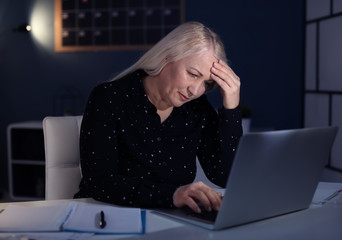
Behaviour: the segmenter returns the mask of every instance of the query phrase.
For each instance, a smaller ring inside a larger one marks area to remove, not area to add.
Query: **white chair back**
[[[79,141],[80,127],[82,119],[82,116],[65,116],[61,117],[48,117],[44,118],[43,123],[44,141],[46,166],[45,187],[45,200],[66,199],[73,198],[74,194],[78,191],[79,184],[81,179],[80,162]]]

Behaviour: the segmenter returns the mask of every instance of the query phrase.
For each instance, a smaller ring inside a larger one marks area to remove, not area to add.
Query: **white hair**
[[[212,49],[216,58],[220,59],[226,62],[227,60],[223,44],[219,36],[210,29],[199,22],[188,22],[178,26],[157,43],[149,50],[134,64],[113,78],[114,81],[125,76],[139,69],[144,70],[148,75],[153,76],[158,75],[168,62],[175,62],[186,57],[202,53]]]

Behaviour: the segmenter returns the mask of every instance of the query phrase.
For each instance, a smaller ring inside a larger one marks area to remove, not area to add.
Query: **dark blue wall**
[[[9,123],[36,120],[42,120],[45,116],[62,114],[64,108],[71,108],[74,114],[80,114],[83,110],[84,103],[91,90],[96,84],[107,80],[116,73],[133,63],[141,54],[141,52],[132,51],[65,53],[54,53],[54,22],[54,0],[0,0],[0,107],[1,111],[0,128],[0,183],[0,187],[7,187],[6,129]],[[251,107],[253,111],[252,126],[256,129],[277,129],[301,127],[302,121],[303,50],[303,37],[304,1],[300,0],[214,0],[210,1],[202,0],[186,0],[186,20],[198,20],[213,28],[222,38],[225,44],[228,57],[235,72],[240,76],[242,83],[242,103]],[[29,22],[32,17],[42,13],[42,18],[39,20],[46,40],[43,44],[39,43],[29,34],[13,32],[10,30],[25,22]],[[220,95],[216,92],[209,97],[215,106],[220,106]],[[70,95],[74,97],[74,106],[70,99]]]

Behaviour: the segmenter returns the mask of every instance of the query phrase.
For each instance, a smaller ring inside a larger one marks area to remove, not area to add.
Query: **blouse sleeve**
[[[206,111],[208,112],[201,139],[201,143],[197,154],[202,168],[208,179],[218,186],[225,187],[226,183],[231,167],[238,144],[239,140],[242,135],[242,128],[240,108],[232,109],[223,109],[225,108],[218,109],[218,113],[209,106]]]
[[[80,186],[80,190],[74,197],[91,197],[97,200],[122,205],[137,207],[173,207],[172,195],[178,186],[153,182],[146,180],[138,179],[132,176],[128,177],[120,174],[119,167],[120,167],[119,156],[118,141],[116,131],[119,131],[117,119],[115,115],[115,109],[113,110],[111,97],[109,97],[109,93],[106,89],[106,85],[100,85],[94,89],[89,98],[83,118],[81,127],[80,138],[80,145],[81,167],[83,176]]]

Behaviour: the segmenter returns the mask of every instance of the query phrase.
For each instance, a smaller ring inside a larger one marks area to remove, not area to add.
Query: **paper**
[[[68,203],[50,206],[31,206],[15,205],[11,204],[7,206],[5,210],[0,214],[0,231],[61,231],[61,222],[64,219],[68,205]]]
[[[71,202],[67,203],[45,206],[28,206],[13,204],[8,205],[4,211],[0,215],[0,231],[7,232],[33,232],[39,231],[43,232],[52,231],[67,231],[93,233],[99,233],[122,234],[126,233],[135,234],[144,232],[142,216],[141,210],[137,208],[128,208],[118,207],[107,205]],[[100,228],[99,221],[100,221],[99,214],[103,210],[105,218],[106,224],[105,228]]]
[[[325,203],[339,194],[342,189],[342,183],[334,183],[320,182],[317,188],[312,201],[313,204],[323,204]]]
[[[37,240],[87,240],[91,238],[94,234],[88,233],[83,233],[63,232],[21,232],[19,233],[0,233],[0,239],[3,240],[32,240],[30,239]]]
[[[142,225],[141,210],[137,208],[132,208],[116,207],[105,205],[101,205],[78,203],[73,215],[67,220],[63,226],[63,229],[67,231],[79,231],[83,232],[104,233],[121,233],[119,234],[128,233],[141,233],[143,229],[142,230]],[[100,219],[99,214],[102,210],[104,213],[106,224],[105,228],[100,228],[99,223]]]

